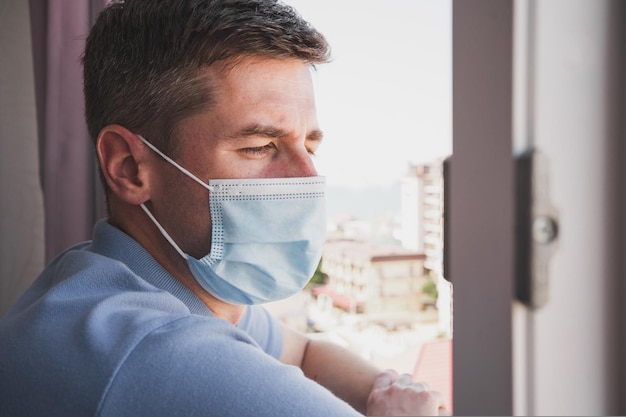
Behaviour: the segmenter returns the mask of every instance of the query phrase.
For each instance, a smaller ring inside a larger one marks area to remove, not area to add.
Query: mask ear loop
[[[188,259],[190,257],[185,253],[183,252],[179,246],[175,243],[173,239],[165,230],[150,211],[147,208],[143,202],[139,205],[148,216],[166,239],[172,246],[184,259]]]
[[[205,183],[189,171],[180,165],[175,161],[166,155],[140,135],[136,135],[144,144],[168,162],[175,166],[175,167],[208,190],[211,191],[216,188]],[[186,260],[190,257],[190,256],[183,252],[181,248],[177,245],[173,239],[162,226],[154,216],[147,208],[143,202],[139,205],[152,221],[166,239],[179,254]]]
[[[204,182],[197,177],[185,168],[183,167],[171,158],[163,153],[155,146],[140,135],[137,135],[142,142],[160,156],[168,162],[172,164],[182,172],[201,185],[210,191],[213,191],[213,187]]]

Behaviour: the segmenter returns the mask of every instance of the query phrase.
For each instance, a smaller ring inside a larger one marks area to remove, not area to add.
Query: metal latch
[[[559,230],[557,209],[553,206],[549,197],[549,166],[547,156],[534,148],[520,155],[516,159],[516,297],[522,302],[532,308],[541,308],[549,301],[549,262],[558,245]]]

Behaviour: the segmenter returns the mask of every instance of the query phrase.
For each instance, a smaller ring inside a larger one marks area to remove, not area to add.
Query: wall
[[[28,2],[20,0],[1,0],[0,6],[0,108],[0,317],[4,314],[15,301],[20,293],[28,286],[43,267],[44,259],[44,232],[43,199],[40,186],[34,84]]]

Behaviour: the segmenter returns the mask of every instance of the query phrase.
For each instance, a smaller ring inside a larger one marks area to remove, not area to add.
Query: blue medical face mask
[[[143,138],[138,136],[146,145],[185,174],[209,190],[209,200],[212,224],[212,239],[210,253],[199,260],[183,252],[143,203],[142,208],[164,236],[185,260],[191,272],[199,284],[208,292],[220,300],[233,304],[258,304],[283,299],[295,294],[305,286],[314,273],[322,254],[322,247],[326,237],[325,177],[241,179],[229,179],[211,180],[206,184]]]

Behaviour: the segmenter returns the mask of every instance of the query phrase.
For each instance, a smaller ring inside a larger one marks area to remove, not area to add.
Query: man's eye
[[[264,156],[268,154],[274,150],[276,146],[272,143],[263,146],[255,147],[244,148],[240,150],[240,152],[246,155],[256,157]]]

